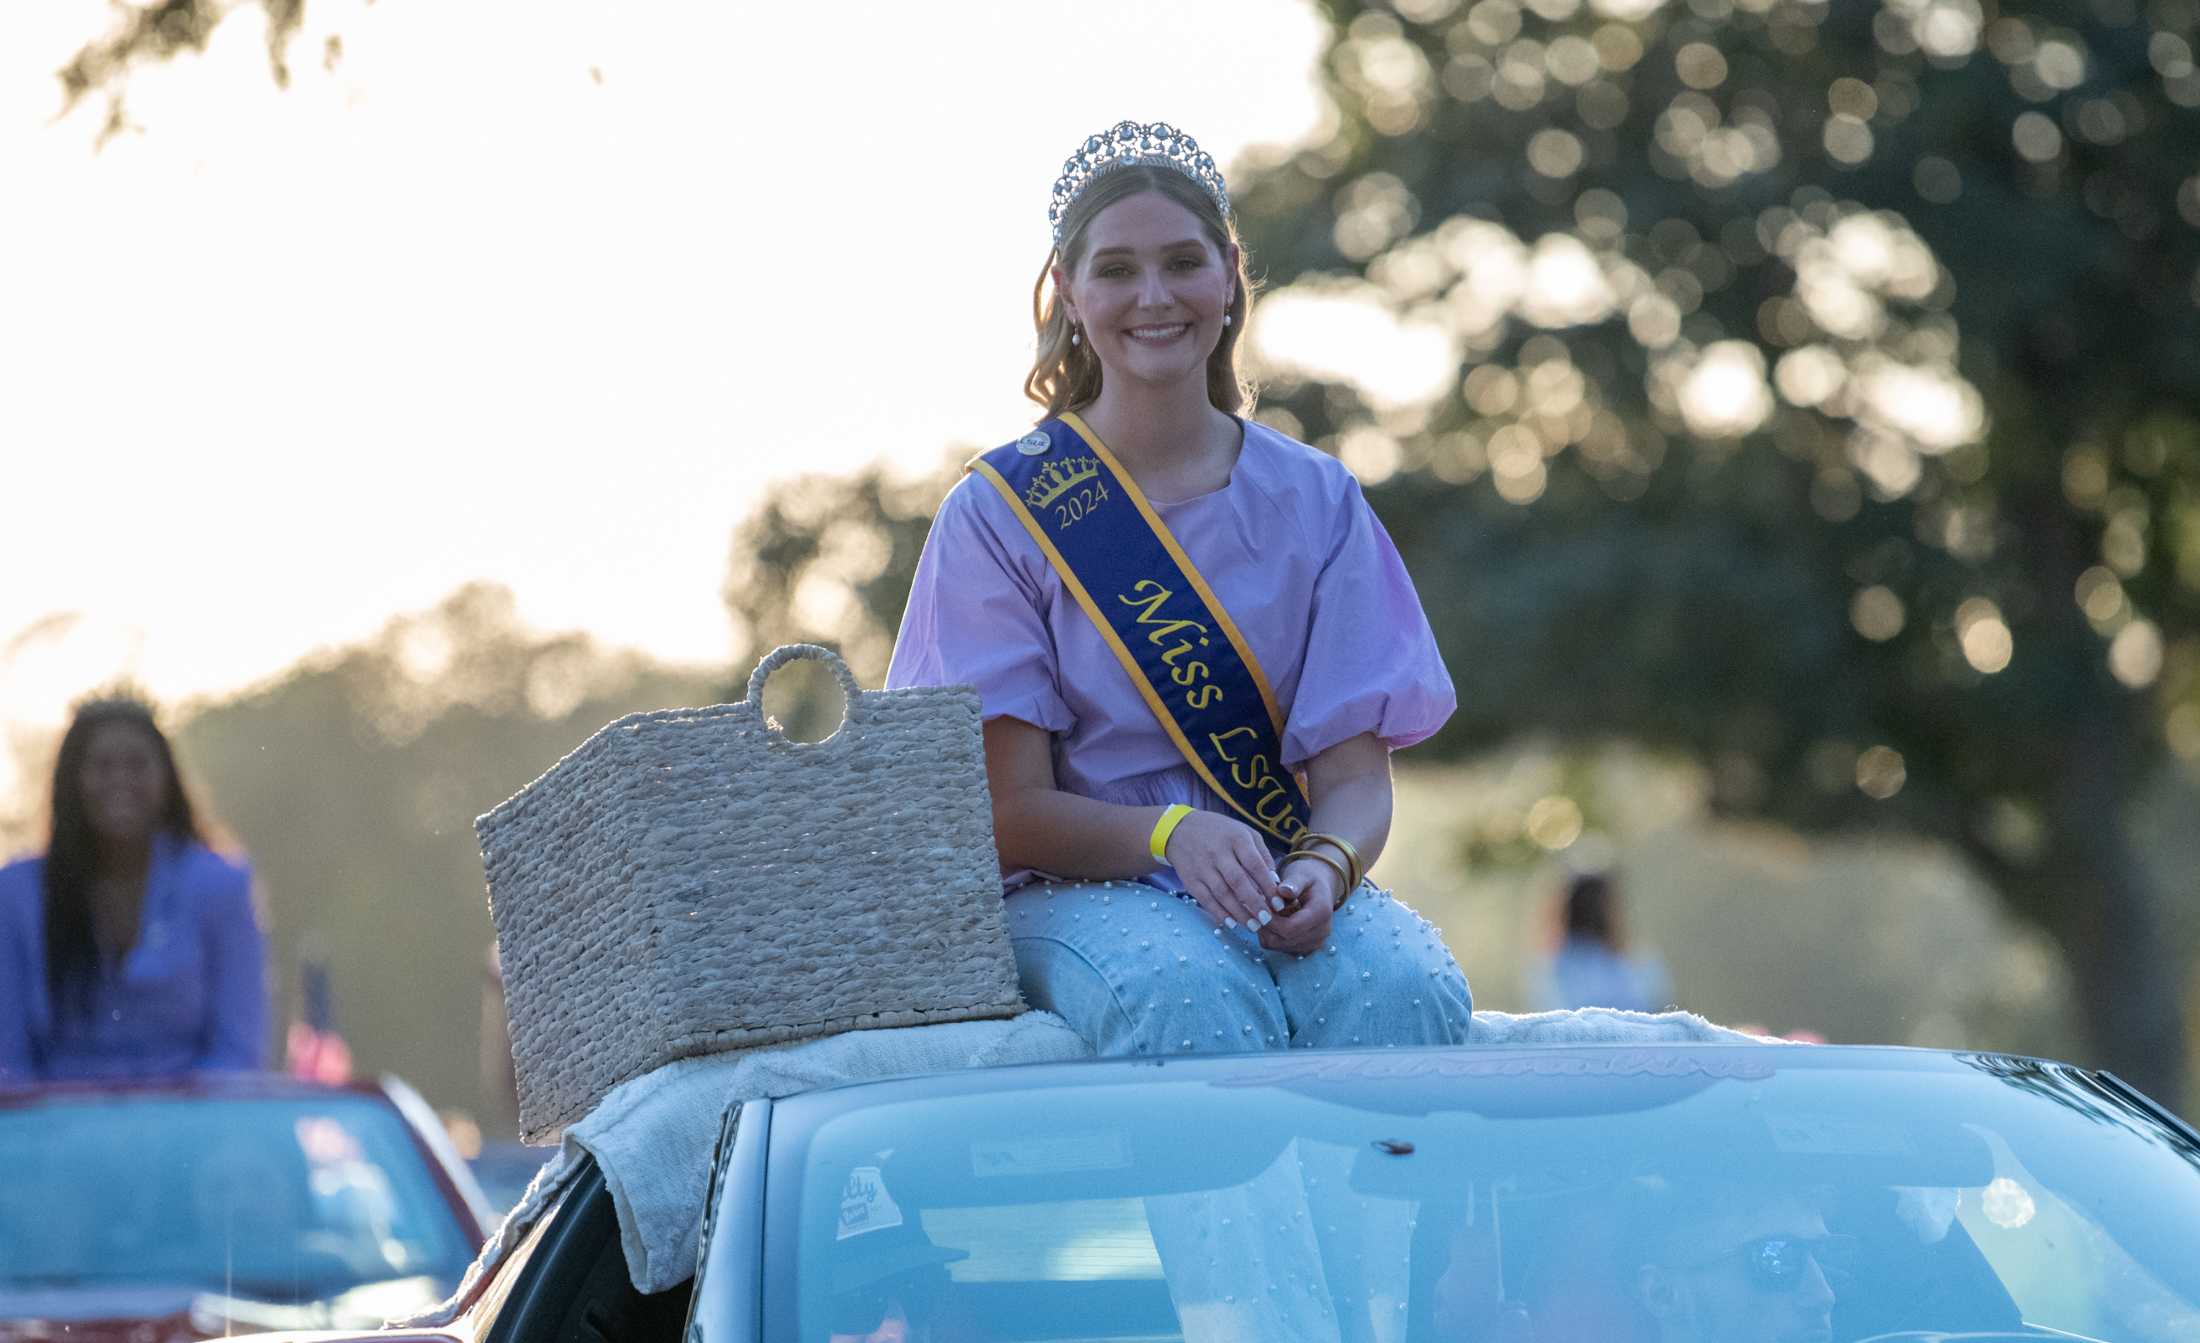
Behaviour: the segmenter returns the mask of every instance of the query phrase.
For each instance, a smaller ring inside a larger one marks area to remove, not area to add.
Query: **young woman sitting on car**
[[[1085,142],[1054,187],[1053,246],[1035,294],[1038,357],[1025,390],[1046,412],[1034,430],[978,459],[939,509],[916,574],[888,685],[975,684],[983,698],[985,746],[1011,933],[1026,999],[1063,1017],[1103,1055],[1461,1041],[1469,1027],[1470,991],[1435,928],[1367,879],[1392,823],[1390,753],[1433,734],[1456,706],[1452,685],[1401,559],[1349,473],[1336,459],[1245,417],[1250,398],[1235,365],[1251,291],[1221,175],[1193,141],[1170,127],[1125,123]]]

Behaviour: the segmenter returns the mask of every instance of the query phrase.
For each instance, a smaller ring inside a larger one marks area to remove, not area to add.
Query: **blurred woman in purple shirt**
[[[205,1070],[248,1070],[263,1066],[267,1026],[266,943],[254,908],[248,867],[207,847],[169,745],[146,705],[109,698],[82,705],[64,736],[54,774],[50,841],[45,854],[0,868],[0,1082],[173,1076]]]
[[[988,773],[1011,935],[1026,999],[1063,1017],[1103,1055],[1464,1040],[1472,1007],[1465,980],[1433,926],[1363,877],[1381,853],[1391,822],[1390,752],[1429,737],[1455,708],[1453,688],[1408,574],[1349,471],[1333,458],[1249,419],[1234,356],[1249,307],[1247,274],[1219,171],[1173,128],[1127,123],[1089,141],[1055,186],[1054,245],[1034,299],[1039,354],[1025,391],[1046,410],[1039,429],[981,459],[941,506],[920,560],[888,676],[888,686],[973,684],[981,694]],[[1208,786],[1231,771],[1188,759],[1194,737],[1223,738],[1160,719],[1168,695],[1204,712],[1200,691],[1176,692],[1210,670],[1170,653],[1141,683],[1125,664],[1129,645],[1098,623],[1115,598],[1088,591],[1109,562],[1149,543],[1104,492],[1036,516],[1019,506],[1094,473],[1102,458],[1118,493],[1148,509],[1221,610],[1169,625],[1216,633],[1190,657],[1215,661],[1240,636],[1272,711],[1274,765],[1304,783],[1304,826],[1248,824],[1254,811]],[[1065,581],[1066,551],[1104,533],[1110,540],[1082,551],[1094,576]],[[1053,461],[1060,469],[1030,489],[1009,480]]]

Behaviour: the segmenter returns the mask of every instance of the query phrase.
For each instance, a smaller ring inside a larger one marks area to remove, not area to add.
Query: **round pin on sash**
[[[1051,438],[1044,430],[1035,430],[1018,439],[1016,446],[1019,452],[1027,456],[1036,456],[1045,454],[1051,447]]]

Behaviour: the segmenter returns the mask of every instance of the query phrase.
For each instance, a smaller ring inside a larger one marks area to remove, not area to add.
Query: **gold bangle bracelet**
[[[1301,833],[1293,845],[1293,853],[1310,853],[1313,844],[1325,844],[1334,848],[1344,860],[1345,872],[1349,888],[1356,889],[1365,876],[1365,867],[1355,847],[1341,837],[1330,833],[1306,831]]]
[[[1351,875],[1345,865],[1325,854],[1311,850],[1293,850],[1285,859],[1285,866],[1299,859],[1309,859],[1327,866],[1337,874],[1343,884],[1332,908],[1341,907],[1358,883],[1351,881]]]

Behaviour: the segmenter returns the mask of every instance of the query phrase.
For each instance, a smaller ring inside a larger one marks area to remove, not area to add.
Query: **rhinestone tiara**
[[[1202,151],[1193,137],[1161,122],[1142,124],[1127,119],[1103,134],[1091,135],[1067,161],[1053,188],[1048,216],[1054,243],[1061,243],[1064,216],[1076,199],[1095,179],[1117,168],[1137,164],[1165,166],[1183,173],[1200,185],[1214,201],[1225,220],[1232,214],[1225,181],[1212,156]]]

